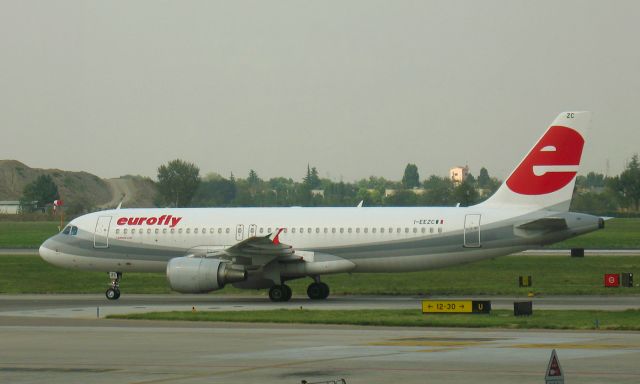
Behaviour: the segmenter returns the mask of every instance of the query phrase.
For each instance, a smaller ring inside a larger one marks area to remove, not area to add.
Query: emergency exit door
[[[480,214],[468,214],[465,216],[464,235],[464,247],[468,247],[472,248],[481,246],[481,232],[480,228],[481,216]]]

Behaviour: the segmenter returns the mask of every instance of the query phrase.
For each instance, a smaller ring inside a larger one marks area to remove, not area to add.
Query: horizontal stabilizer
[[[562,230],[568,228],[566,220],[564,218],[552,217],[547,217],[525,223],[517,226],[516,228],[526,230]]]

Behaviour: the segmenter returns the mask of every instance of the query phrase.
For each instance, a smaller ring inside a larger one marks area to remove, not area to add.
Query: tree
[[[419,175],[417,165],[409,163],[405,168],[404,174],[402,180],[402,184],[405,189],[411,189],[420,186]]]
[[[261,181],[256,171],[252,169],[250,169],[247,181],[251,186],[257,186]]]
[[[635,154],[627,165],[626,169],[619,176],[617,184],[619,193],[630,203],[637,212],[640,207],[640,163],[638,154]]]
[[[491,182],[491,179],[489,175],[488,171],[485,167],[481,167],[479,175],[477,179],[477,183],[479,188],[488,188]]]
[[[475,204],[479,200],[479,196],[477,191],[471,182],[465,181],[455,187],[453,195],[456,201],[456,203],[460,203],[461,206],[469,206]]]
[[[316,167],[312,167],[311,169],[309,165],[307,167],[307,173],[305,177],[303,179],[304,184],[311,190],[312,189],[317,189],[320,185],[320,179]]]
[[[158,168],[158,192],[164,204],[172,205],[176,207],[181,207],[188,206],[197,190],[200,183],[199,169],[195,164],[184,161],[180,159],[176,159]]]
[[[43,208],[60,198],[58,188],[50,175],[40,175],[36,180],[26,185],[23,191],[23,196],[21,200],[21,205],[23,209],[27,207],[33,207],[32,203],[36,202],[35,208]]]

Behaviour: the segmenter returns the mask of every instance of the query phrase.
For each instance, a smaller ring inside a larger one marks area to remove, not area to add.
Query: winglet
[[[280,243],[279,236],[284,229],[285,228],[279,228],[276,234],[272,240],[272,243],[276,245],[279,245]]]

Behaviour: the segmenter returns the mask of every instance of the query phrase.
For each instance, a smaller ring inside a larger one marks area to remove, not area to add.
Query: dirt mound
[[[109,208],[117,206],[122,198],[122,193],[126,193],[126,198],[123,207],[152,207],[155,194],[155,184],[149,179],[136,176],[129,176],[117,179],[111,179],[105,180],[86,172],[74,172],[55,169],[46,169],[32,168],[16,160],[0,160],[0,200],[20,200],[25,186],[33,181],[39,176],[45,174],[50,175],[57,185],[61,197],[68,209],[72,208],[79,211],[90,211],[99,208]]]

